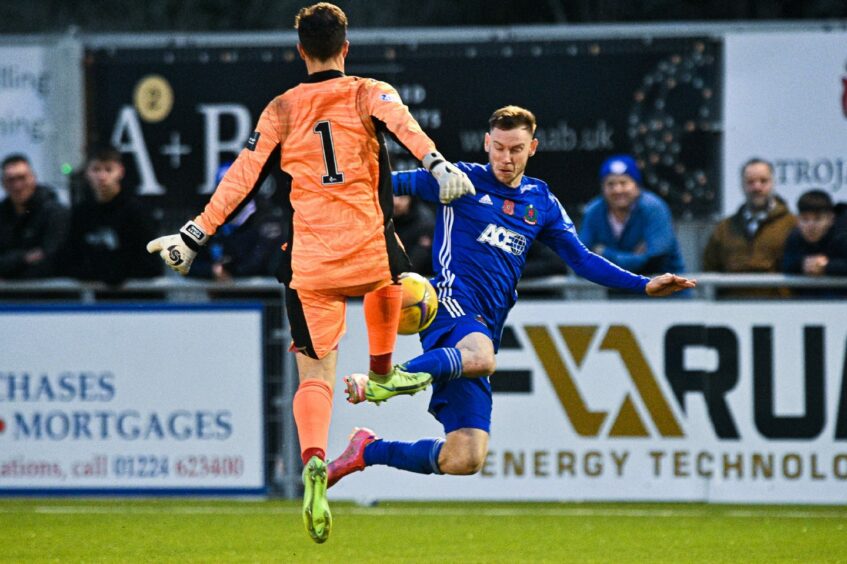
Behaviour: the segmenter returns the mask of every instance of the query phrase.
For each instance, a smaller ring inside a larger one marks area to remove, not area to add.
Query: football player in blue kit
[[[668,273],[651,279],[626,271],[588,250],[578,238],[569,215],[543,181],[523,175],[528,161],[538,148],[535,117],[529,110],[510,105],[493,112],[484,142],[489,164],[459,163],[455,165],[470,177],[477,194],[468,194],[446,205],[439,205],[433,245],[434,283],[440,303],[435,321],[419,335],[425,353],[403,364],[403,371],[431,373],[433,389],[428,411],[444,426],[445,438],[432,438],[411,442],[383,441],[367,428],[355,429],[346,450],[328,465],[328,487],[347,475],[371,465],[386,465],[416,473],[468,475],[480,471],[487,453],[493,397],[488,376],[495,372],[495,358],[506,316],[517,300],[517,287],[531,243],[537,239],[557,252],[577,274],[600,285],[655,296],[664,296],[695,286],[695,281]],[[438,203],[439,183],[424,169],[393,173],[394,194],[407,194]],[[349,402],[382,401],[389,398],[364,373],[345,377]]]

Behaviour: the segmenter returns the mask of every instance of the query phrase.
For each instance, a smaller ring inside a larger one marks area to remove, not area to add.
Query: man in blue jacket
[[[667,204],[654,193],[643,188],[641,173],[634,159],[629,155],[616,155],[608,158],[601,166],[599,175],[603,194],[587,204],[579,236],[585,245],[599,255],[627,270],[640,274],[684,271],[684,264],[673,229],[671,214]]]

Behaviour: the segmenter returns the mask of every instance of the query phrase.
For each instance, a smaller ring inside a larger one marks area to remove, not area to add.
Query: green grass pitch
[[[0,562],[340,562],[346,564],[356,562],[481,562],[847,562],[847,506],[756,506],[681,504],[437,503],[383,502],[373,508],[335,502],[333,533],[325,545],[315,545],[303,530],[298,503],[290,501],[148,500],[0,499]]]

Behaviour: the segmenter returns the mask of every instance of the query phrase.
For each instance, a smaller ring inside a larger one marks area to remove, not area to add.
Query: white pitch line
[[[667,509],[655,508],[633,509],[595,508],[576,507],[570,508],[477,508],[349,507],[336,508],[337,514],[364,516],[395,516],[399,517],[418,516],[455,517],[474,516],[503,517],[537,516],[558,517],[619,517],[638,518],[721,517],[738,519],[763,518],[786,519],[847,519],[847,511],[771,510],[767,508],[743,510],[729,509],[717,512],[703,509]],[[187,515],[293,515],[301,513],[298,507],[268,507],[264,506],[242,507],[198,506],[174,507],[136,507],[129,505],[87,506],[61,505],[37,505],[30,507],[0,507],[0,513],[74,514],[139,515],[160,515],[164,514]]]

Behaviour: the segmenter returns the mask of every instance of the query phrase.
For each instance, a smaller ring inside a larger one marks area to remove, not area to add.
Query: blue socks
[[[425,372],[431,374],[433,379],[433,383],[453,380],[462,376],[462,355],[459,349],[451,347],[444,347],[431,350],[408,361],[403,364],[403,369],[408,372]]]
[[[364,454],[364,461],[367,466],[376,465],[385,465],[412,472],[424,474],[441,474],[438,464],[438,457],[445,440],[432,438],[430,439],[423,439],[413,443],[393,441],[376,440],[366,446]]]
[[[366,466],[377,465],[386,465],[399,469],[422,474],[441,474],[438,464],[438,458],[444,439],[422,439],[413,443],[406,442],[377,440],[367,445],[363,454]],[[434,382],[446,382],[462,376],[462,360],[460,351],[452,347],[444,347],[431,350],[404,363],[403,370],[410,372],[425,372],[431,374]]]

